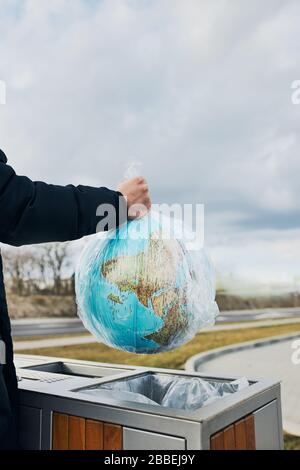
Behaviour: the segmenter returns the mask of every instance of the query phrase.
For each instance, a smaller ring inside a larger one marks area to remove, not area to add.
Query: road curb
[[[246,342],[241,343],[237,343],[224,347],[218,348],[205,352],[197,354],[191,357],[186,361],[185,366],[185,370],[190,371],[197,371],[200,365],[213,359],[233,352],[242,351],[248,349],[252,349],[278,343],[283,341],[290,340],[300,337],[300,332],[295,332],[297,333],[286,334],[263,339],[259,340],[253,340]]]

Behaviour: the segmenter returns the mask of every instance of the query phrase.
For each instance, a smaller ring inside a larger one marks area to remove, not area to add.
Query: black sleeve
[[[104,188],[96,188],[84,186],[75,187],[71,185],[65,187],[46,184],[42,182],[32,182],[29,178],[22,176],[17,176],[12,168],[6,164],[6,157],[0,149],[0,242],[16,246],[38,243],[57,241],[67,241],[77,239],[96,232],[97,224],[102,219],[95,214],[100,204],[110,204],[114,207],[117,216],[115,226],[124,221],[126,217],[124,210],[126,204],[125,200],[120,193]]]

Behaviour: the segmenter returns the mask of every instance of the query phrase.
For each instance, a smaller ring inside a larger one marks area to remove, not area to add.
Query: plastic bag
[[[250,385],[246,379],[240,379],[230,383],[213,383],[197,378],[193,378],[191,379],[179,379],[171,384],[160,405],[172,408],[183,409],[193,411],[216,400],[238,391]]]
[[[149,405],[160,406],[156,402],[145,396],[141,394],[128,391],[123,391],[121,392],[113,390],[101,390],[101,398],[106,398],[111,400],[122,401],[127,401],[136,403],[151,404]],[[90,389],[83,392],[99,399],[99,389]]]
[[[215,281],[213,268],[203,249],[196,251],[189,251],[181,230],[182,224],[174,222],[160,214],[151,212],[146,216],[123,225],[103,238],[98,236],[91,241],[84,251],[76,271],[76,293],[79,315],[87,329],[100,341],[110,346],[130,352],[152,354],[174,349],[189,341],[202,328],[213,324],[218,311],[215,301]],[[172,224],[172,233],[168,232]]]
[[[219,399],[243,389],[249,386],[249,381],[245,378],[241,378],[235,381],[227,382],[208,381],[198,377],[174,377],[167,375],[150,373],[139,377],[112,382],[95,387],[91,389],[84,390],[84,393],[99,397],[101,390],[101,397],[106,392],[108,398],[112,398],[117,400],[151,404],[176,409],[194,411]]]

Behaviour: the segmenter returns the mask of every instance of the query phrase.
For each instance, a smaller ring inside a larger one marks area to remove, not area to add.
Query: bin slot
[[[137,403],[141,403],[169,408],[194,411],[206,405],[249,386],[250,385],[247,379],[243,378],[233,381],[206,380],[196,376],[187,376],[147,372],[147,373],[136,375],[132,377],[107,382],[89,387],[82,388],[76,391],[96,397],[107,397],[113,399]]]
[[[111,367],[107,367],[92,365],[80,364],[69,362],[58,361],[50,363],[35,365],[21,369],[24,370],[28,370],[46,372],[54,374],[73,376],[79,377],[98,378],[124,373],[127,369],[123,369]]]

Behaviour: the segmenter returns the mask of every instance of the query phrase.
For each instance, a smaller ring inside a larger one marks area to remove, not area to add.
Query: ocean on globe
[[[88,244],[82,254],[76,270],[76,295],[79,315],[87,329],[101,342],[109,346],[134,353],[153,354],[175,349],[193,338],[200,328],[214,323],[218,310],[215,300],[214,270],[203,249],[189,251],[186,243],[182,236],[176,236],[176,229],[170,237],[166,232],[166,227],[170,225],[167,219],[152,212],[146,216],[128,223],[103,236],[96,235]]]

